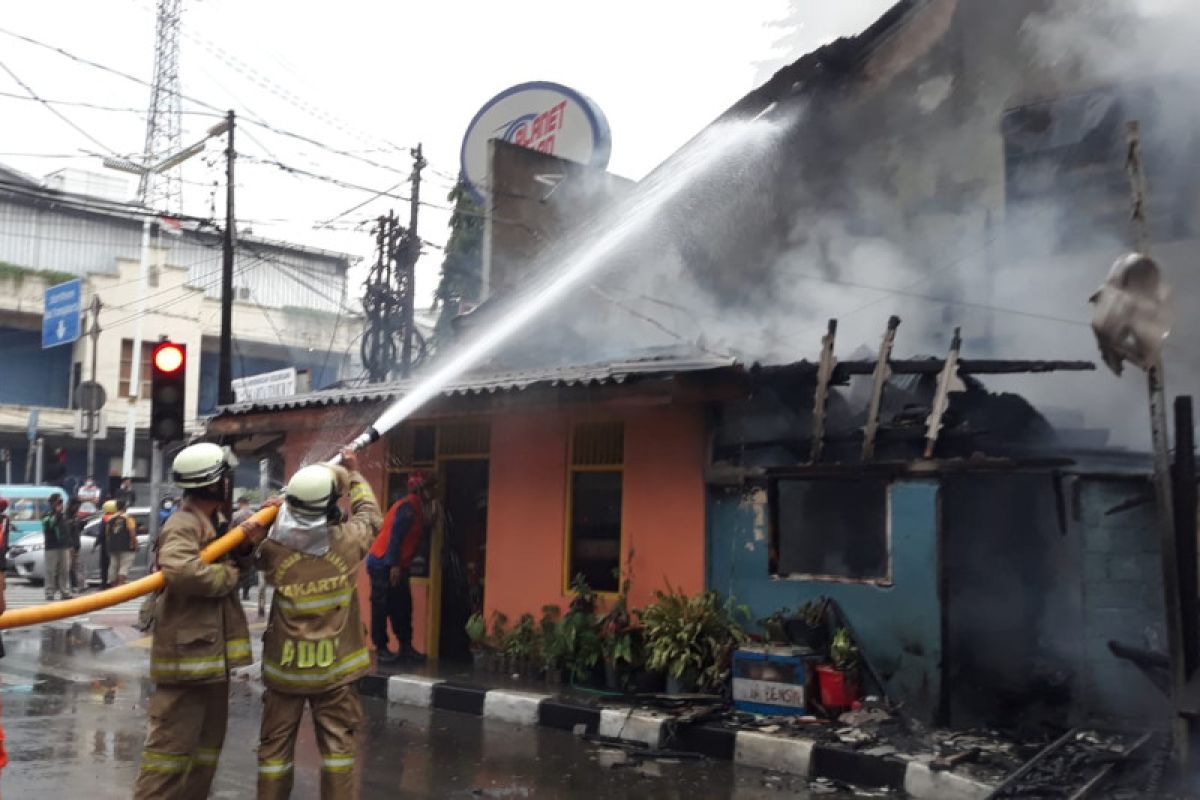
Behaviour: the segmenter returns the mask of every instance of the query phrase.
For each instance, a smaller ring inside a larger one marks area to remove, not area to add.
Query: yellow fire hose
[[[162,572],[156,572],[132,582],[89,595],[27,608],[10,610],[0,615],[0,630],[54,621],[103,609],[161,589],[164,583]],[[243,542],[246,536],[239,525],[207,546],[200,555],[204,563],[211,563],[225,555]],[[272,523],[278,511],[275,506],[267,506],[256,513],[248,520],[267,527]]]

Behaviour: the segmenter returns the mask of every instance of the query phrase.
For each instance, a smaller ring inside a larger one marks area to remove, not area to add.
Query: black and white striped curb
[[[417,675],[366,676],[359,683],[361,693],[405,705],[460,712],[521,725],[545,727],[568,731],[584,730],[589,734],[641,743],[650,749],[666,748],[698,753],[713,759],[731,760],[740,765],[814,778],[822,777],[866,787],[890,788],[903,791],[910,797],[934,800],[980,800],[990,794],[992,787],[960,775],[931,770],[925,761],[875,755],[818,743],[812,740],[699,724],[674,729],[669,716],[630,708],[596,708],[552,695],[506,689],[496,689]]]

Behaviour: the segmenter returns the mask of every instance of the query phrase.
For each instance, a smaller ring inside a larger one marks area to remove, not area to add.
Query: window
[[[139,369],[139,382],[141,386],[140,399],[149,399],[151,382],[151,358],[156,342],[145,341],[141,342],[141,363]],[[132,367],[133,341],[125,338],[122,342],[120,369],[119,396],[124,397],[131,397],[131,392],[129,385]]]
[[[567,545],[568,582],[581,573],[592,588],[598,591],[615,592],[619,590],[621,550],[621,520],[624,434],[623,423],[582,423],[575,426],[572,436],[569,482],[568,540]]]
[[[770,494],[772,547],[771,572],[778,577],[862,581],[887,583],[891,581],[888,483],[885,479],[779,479],[772,482]]]

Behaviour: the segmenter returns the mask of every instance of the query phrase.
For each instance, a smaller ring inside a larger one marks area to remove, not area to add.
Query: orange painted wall
[[[630,601],[635,607],[647,604],[666,581],[689,593],[703,590],[705,561],[704,424],[701,408],[671,405],[667,407],[590,409],[586,416],[560,411],[505,415],[494,419],[492,427],[485,602],[486,615],[498,610],[513,620],[524,612],[539,615],[543,605],[553,603],[565,608],[569,599],[563,586],[569,440],[572,423],[583,420],[618,419],[625,421],[625,464],[622,511],[625,564],[630,547],[634,552]]]

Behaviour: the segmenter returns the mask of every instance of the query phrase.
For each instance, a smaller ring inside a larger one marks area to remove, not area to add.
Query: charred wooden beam
[[[828,321],[827,333],[822,339],[822,353],[817,372],[817,385],[815,390],[812,429],[812,439],[810,460],[815,463],[820,459],[824,438],[825,416],[829,387],[835,365],[834,347],[837,327],[837,321],[832,319]]]
[[[898,316],[892,315],[889,320],[880,348],[873,373],[872,391],[864,431],[861,459],[867,462],[873,458],[879,415],[884,387],[891,374],[889,363],[900,319]]]
[[[958,375],[957,364],[962,341],[960,329],[956,327],[951,343],[949,353],[939,376],[937,389],[934,396],[931,410],[927,420],[926,444],[924,454],[925,459],[932,458],[942,423],[942,418],[949,406],[949,393],[961,387],[961,379]]]

